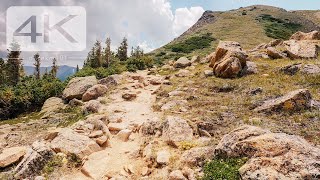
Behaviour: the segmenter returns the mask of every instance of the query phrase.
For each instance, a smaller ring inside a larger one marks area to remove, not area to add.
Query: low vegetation
[[[236,180],[240,179],[240,176],[238,170],[240,167],[246,163],[247,159],[243,158],[230,158],[226,159],[220,158],[216,158],[209,162],[204,166],[204,175],[203,180],[213,180],[211,179],[218,180]]]
[[[302,28],[302,25],[300,24],[295,23],[291,22],[288,20],[284,20],[276,18],[271,15],[267,14],[262,14],[256,18],[261,23],[263,24],[266,35],[271,38],[278,39],[282,39],[286,40],[290,38],[292,34],[293,34],[298,31]]]

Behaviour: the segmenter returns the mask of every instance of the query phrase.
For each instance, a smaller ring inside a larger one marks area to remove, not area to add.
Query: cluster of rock
[[[319,36],[320,32],[315,31],[308,33],[298,32],[292,35],[291,39],[286,41],[278,40],[274,40],[269,43],[260,45],[253,49],[248,52],[250,56],[254,58],[275,59],[316,59],[318,56],[320,49],[319,50],[320,42],[320,38]]]
[[[214,154],[219,157],[233,158],[238,157],[245,157],[249,158],[246,164],[242,166],[239,170],[242,179],[310,179],[318,179],[320,176],[320,170],[319,166],[320,160],[320,149],[313,146],[299,136],[289,135],[282,133],[271,133],[270,131],[251,126],[243,126],[224,136],[218,145],[216,146]]]

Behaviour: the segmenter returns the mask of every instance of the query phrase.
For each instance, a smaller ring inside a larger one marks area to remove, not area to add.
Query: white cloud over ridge
[[[139,45],[142,48],[147,52],[151,51],[169,42],[173,39],[181,34],[193,25],[200,17],[204,11],[203,7],[180,8],[173,11],[171,7],[170,0],[96,0],[89,1],[85,0],[59,0],[54,2],[50,0],[34,0],[31,4],[29,0],[8,1],[0,5],[0,13],[9,7],[13,5],[68,5],[83,6],[87,12],[87,50],[81,53],[77,52],[71,52],[64,55],[69,56],[74,56],[85,57],[96,39],[104,41],[108,35],[112,40],[112,45],[113,49],[119,45],[124,36],[128,37],[130,47]],[[79,58],[79,60],[72,60],[65,62],[65,60],[59,62],[59,64],[64,64],[71,65],[82,64],[84,59]],[[43,56],[52,56],[45,53],[39,53]],[[6,40],[1,37],[0,38],[0,44]],[[31,64],[34,62],[23,62],[26,64]],[[0,20],[0,26],[3,26],[3,22]],[[2,46],[0,51],[5,51]]]

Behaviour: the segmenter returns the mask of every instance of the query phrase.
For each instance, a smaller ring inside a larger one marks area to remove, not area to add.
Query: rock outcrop
[[[297,136],[284,134],[285,133],[271,133],[270,131],[251,126],[243,126],[224,136],[215,149],[215,155],[221,157],[245,157],[249,158],[246,164],[242,166],[239,170],[242,179],[246,180],[253,179],[261,180],[270,179],[316,179],[320,177],[320,170],[319,166],[320,158],[320,149],[313,146],[303,139]]]
[[[214,147],[196,147],[194,148],[193,148],[184,152],[181,157],[181,161],[187,165],[191,167],[196,166],[202,166],[207,160],[211,160],[214,156]]]
[[[24,157],[22,161],[18,164],[14,171],[15,173],[15,178],[18,179],[32,178],[38,174],[43,168],[49,160],[53,157],[55,153],[43,142],[39,141],[37,141],[33,143],[31,148],[27,150],[27,152]]]
[[[120,84],[122,80],[123,76],[122,78],[122,75],[117,75],[118,74],[114,75],[111,75],[98,81],[98,84],[100,84],[104,85],[108,87],[116,86]]]
[[[296,33],[292,35],[290,39],[293,40],[301,41],[302,40],[320,40],[320,32],[318,31],[313,31],[308,33],[304,33],[304,32],[299,31],[297,32]]]
[[[82,99],[83,94],[90,88],[98,83],[98,82],[95,76],[89,76],[87,77],[78,77],[71,79],[66,88],[64,89],[63,94],[63,98],[67,100],[71,100],[74,98],[78,99]]]
[[[294,75],[301,71],[302,74],[313,75],[319,75],[320,73],[320,69],[319,65],[310,64],[306,64],[296,63],[294,64],[290,64],[292,65],[285,66],[280,69],[280,71],[288,75]]]
[[[58,111],[59,110],[63,109],[65,106],[64,101],[60,98],[56,97],[52,97],[48,99],[47,99],[42,107],[41,112],[42,113],[54,113]]]
[[[298,89],[300,90],[296,90],[289,93],[284,96],[278,98],[265,101],[262,105],[254,109],[254,111],[259,112],[263,112],[270,113],[287,111],[292,112],[296,112],[298,111],[310,109],[311,107],[312,98],[310,92],[306,89]]]
[[[215,75],[218,77],[225,78],[234,78],[240,75],[242,71],[246,66],[246,61],[248,61],[248,57],[243,51],[239,43],[235,42],[227,41],[221,41],[218,46],[216,50],[215,55],[211,57],[211,60],[210,67],[212,67]]]
[[[286,52],[289,58],[292,59],[316,59],[318,55],[319,49],[319,47],[317,43],[312,41],[304,40],[302,41],[290,40],[284,42],[285,47],[287,50]]]
[[[101,150],[100,146],[94,141],[92,140],[88,137],[84,135],[79,134],[70,129],[64,128],[66,129],[61,129],[57,136],[51,141],[50,145],[53,150],[57,153],[62,152],[66,154],[74,154],[81,158],[82,158],[100,150]]]

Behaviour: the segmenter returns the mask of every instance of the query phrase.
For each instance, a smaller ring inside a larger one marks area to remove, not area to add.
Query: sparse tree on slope
[[[11,43],[11,45],[10,50],[8,49],[8,57],[6,69],[7,69],[8,84],[11,85],[15,85],[19,82],[20,78],[20,71],[22,59],[20,57],[21,53],[20,49],[20,45],[16,42],[15,42]]]
[[[52,64],[51,72],[50,72],[53,77],[56,78],[57,76],[58,68],[60,67],[58,67],[56,58],[54,58]]]
[[[39,80],[41,76],[40,68],[41,64],[40,56],[38,52],[37,54],[34,55],[34,61],[35,59],[34,67],[35,65],[35,70],[34,74],[36,78],[37,79]]]
[[[106,40],[105,56],[105,66],[108,67],[110,66],[112,54],[111,51],[111,40],[112,39],[108,38]]]
[[[119,48],[118,49],[118,53],[117,55],[121,62],[122,61],[126,61],[128,57],[127,52],[128,54],[128,46],[127,39],[128,38],[124,37],[122,42]]]

